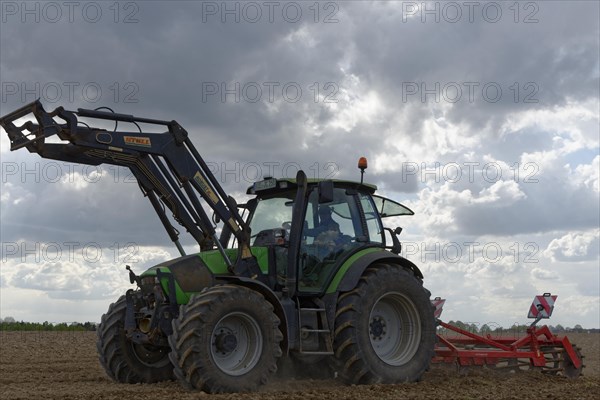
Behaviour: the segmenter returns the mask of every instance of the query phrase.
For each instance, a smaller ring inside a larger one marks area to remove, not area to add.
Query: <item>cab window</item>
[[[382,244],[384,243],[384,234],[377,211],[371,198],[371,196],[364,194],[360,194],[360,199],[362,208],[365,215],[366,220],[367,224],[369,237],[369,241]]]

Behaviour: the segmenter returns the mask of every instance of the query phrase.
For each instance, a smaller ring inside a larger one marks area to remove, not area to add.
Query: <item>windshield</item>
[[[275,197],[264,199],[259,199],[255,210],[250,221],[250,225],[252,236],[256,236],[260,231],[278,228],[283,228],[285,222],[291,222],[292,216],[293,201],[291,200],[293,193],[291,193],[287,196],[282,194],[283,197]]]

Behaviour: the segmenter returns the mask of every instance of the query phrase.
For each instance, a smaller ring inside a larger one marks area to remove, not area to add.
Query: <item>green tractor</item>
[[[138,284],[110,306],[99,325],[97,346],[101,364],[113,380],[126,383],[150,383],[176,378],[186,387],[211,393],[253,391],[265,384],[287,358],[298,364],[328,364],[348,384],[413,382],[422,378],[434,354],[436,327],[429,291],[423,287],[423,275],[416,265],[399,255],[401,246],[397,237],[401,229],[384,228],[385,218],[413,214],[406,206],[375,194],[376,187],[362,182],[366,159],[360,159],[361,182],[310,179],[300,170],[295,179],[266,178],[253,184],[246,192],[254,197],[243,205],[228,197],[187,136],[187,132],[174,121],[161,121],[95,110],[66,111],[60,107],[49,114],[37,101],[0,119],[0,124],[9,134],[12,150],[23,147],[44,157],[95,165],[106,163],[130,167],[182,256],[155,266],[137,276],[128,266],[131,283]],[[78,123],[78,118],[167,126],[168,131],[160,133],[110,131]],[[200,253],[186,255],[166,211],[198,241]],[[12,122],[32,112],[37,121],[18,127]],[[57,135],[64,143],[45,143],[46,136]],[[204,210],[208,207],[214,211],[211,220]]]

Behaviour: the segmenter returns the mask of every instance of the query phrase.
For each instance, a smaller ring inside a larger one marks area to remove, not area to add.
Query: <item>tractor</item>
[[[272,377],[285,358],[301,365],[328,364],[347,384],[418,382],[433,360],[436,343],[436,321],[429,291],[423,286],[423,275],[416,265],[401,256],[400,229],[385,227],[386,218],[414,214],[407,206],[376,194],[376,186],[362,182],[367,160],[360,158],[361,181],[308,179],[302,170],[293,178],[266,177],[248,187],[249,201],[240,205],[226,193],[191,141],[186,130],[175,121],[140,118],[103,109],[69,111],[61,107],[49,112],[37,100],[1,118],[0,123],[10,138],[12,151],[23,147],[46,158],[90,165],[110,164],[129,168],[136,178],[143,194],[147,197],[181,256],[149,268],[138,276],[128,265],[130,283],[136,284],[109,307],[97,330],[97,346],[100,363],[114,381],[126,383],[147,383],[176,379],[186,387],[211,393],[255,391]],[[199,245],[199,253],[186,255],[173,222],[180,224]],[[99,119],[115,124],[113,130],[97,127]],[[127,122],[138,130],[122,131],[117,125]],[[159,127],[160,132],[143,131],[142,126]],[[59,140],[46,140],[55,135]]]

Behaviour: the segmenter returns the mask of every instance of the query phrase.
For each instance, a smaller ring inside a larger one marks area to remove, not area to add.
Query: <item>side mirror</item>
[[[389,247],[386,246],[386,248],[390,249],[391,252],[395,254],[400,254],[402,247],[400,242],[397,236],[401,233],[402,229],[402,228],[399,227],[394,230],[390,228],[384,228],[384,230],[386,230],[391,233],[392,245],[393,246]]]
[[[333,181],[329,180],[319,182],[318,186],[319,200],[318,198],[319,203],[328,203],[334,201],[334,188]]]

